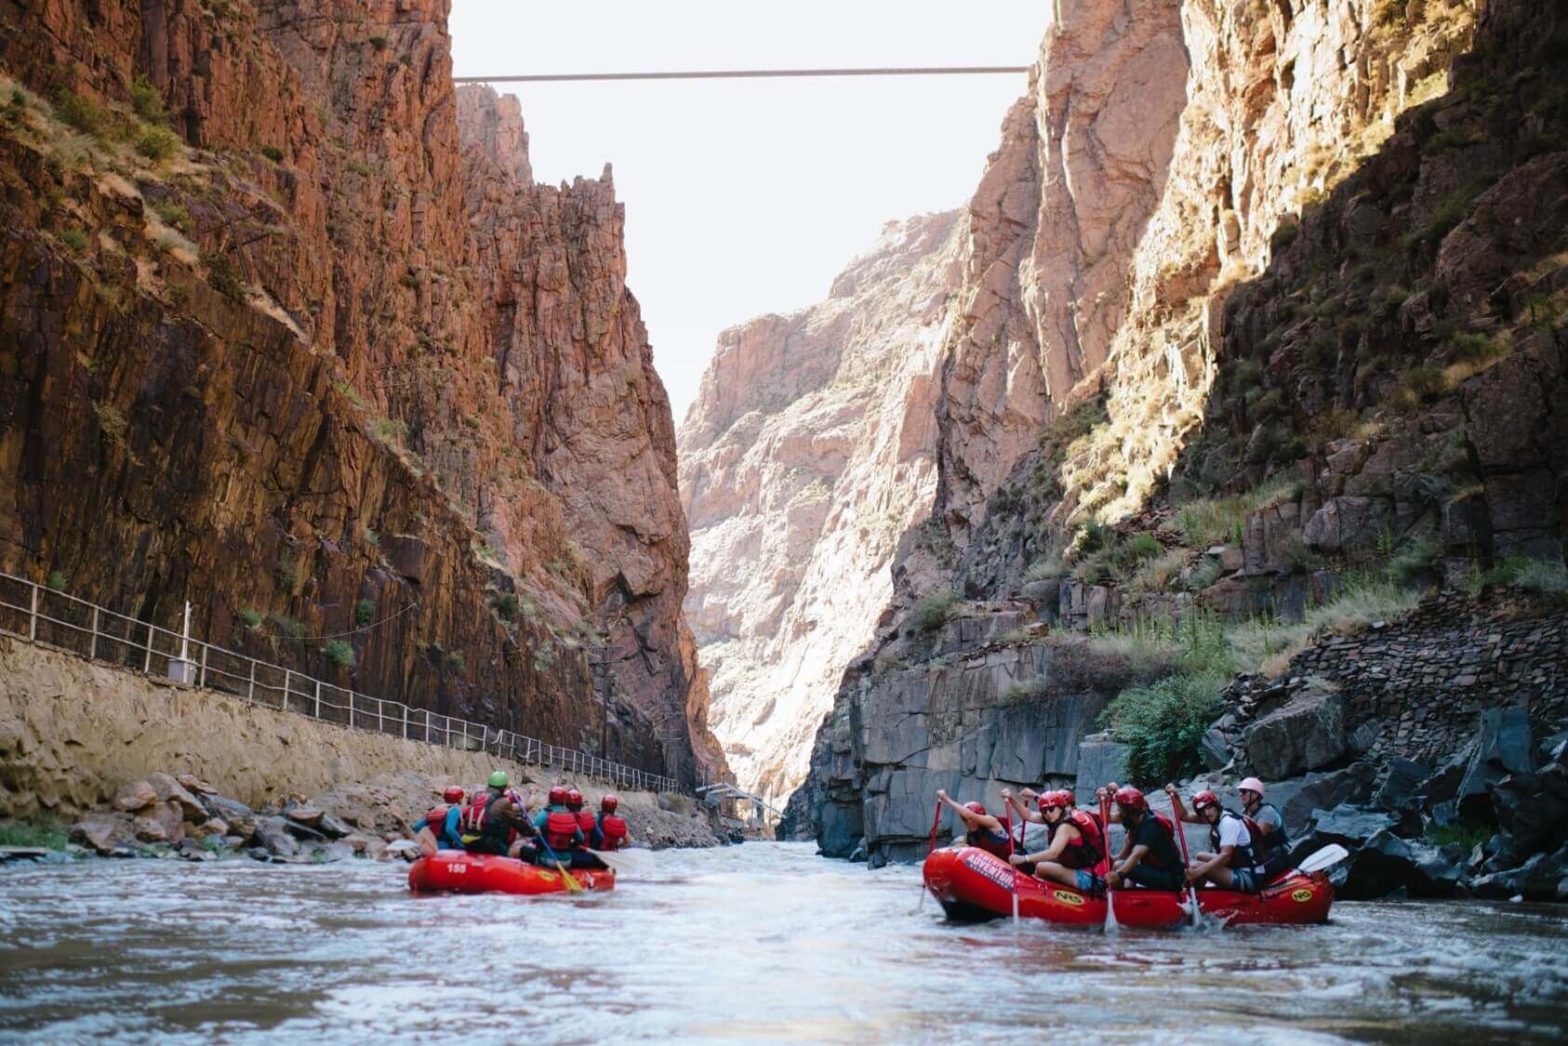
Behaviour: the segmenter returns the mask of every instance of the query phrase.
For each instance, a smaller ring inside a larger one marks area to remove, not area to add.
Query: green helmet
[[[509,776],[504,770],[495,770],[489,775],[488,782],[488,787],[493,788],[505,788],[509,786],[510,782]]]

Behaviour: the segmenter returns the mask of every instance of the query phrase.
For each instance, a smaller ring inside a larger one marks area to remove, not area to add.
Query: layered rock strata
[[[554,188],[532,185],[518,108],[482,90],[453,92],[445,1],[159,3],[0,6],[0,70],[19,81],[3,123],[7,224],[14,232],[4,276],[8,512],[6,565],[164,626],[187,597],[205,636],[357,687],[687,775],[718,762],[702,722],[704,691],[678,611],[685,587],[685,532],[675,485],[673,425],[625,274],[621,213],[609,178]]]
[[[762,317],[724,333],[680,433],[682,494],[692,530],[692,582],[685,606],[711,675],[713,727],[741,784],[782,799],[805,778],[812,735],[850,658],[869,641],[877,616],[891,594],[889,567],[899,537],[928,504],[935,485],[935,407],[938,349],[947,333],[948,306],[960,278],[958,259],[967,223],[951,212],[888,225],[875,249],[840,274],[827,301],[792,315]]]

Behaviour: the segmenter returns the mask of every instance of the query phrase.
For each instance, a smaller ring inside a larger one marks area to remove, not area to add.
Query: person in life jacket
[[[510,785],[509,775],[498,769],[489,776],[486,789],[477,792],[463,811],[460,824],[462,842],[470,852],[518,857],[523,855],[524,845],[538,834],[528,817],[524,800]]]
[[[577,817],[578,825],[584,836],[584,846],[593,849],[601,849],[597,818],[591,810],[585,809],[585,799],[578,789],[569,789],[567,795],[567,809]]]
[[[1242,813],[1256,824],[1260,838],[1255,835],[1255,843],[1260,841],[1266,879],[1271,879],[1290,868],[1290,843],[1280,811],[1272,804],[1264,802],[1264,785],[1258,777],[1247,777],[1239,784]]]
[[[535,817],[534,823],[547,849],[543,856],[548,861],[553,856],[563,862],[572,861],[572,850],[581,846],[584,840],[577,816],[568,806],[570,791],[564,786],[558,785],[551,788],[548,795],[548,803]]]
[[[1105,855],[1103,835],[1098,820],[1072,806],[1070,790],[1055,790],[1037,796],[1040,812],[1048,831],[1047,849],[1036,853],[1016,854],[1010,860],[1017,866],[1035,865],[1034,876],[1074,887],[1085,893],[1096,893],[1105,885],[1095,871]]]
[[[1151,811],[1143,793],[1126,785],[1115,790],[1111,797],[1115,805],[1116,818],[1126,828],[1126,837],[1121,850],[1112,861],[1105,881],[1107,886],[1114,888],[1126,883],[1150,889],[1178,891],[1185,887],[1184,868],[1174,837],[1174,827],[1167,819]]]
[[[1005,861],[1010,857],[1011,843],[1007,832],[998,818],[988,814],[984,806],[978,802],[960,804],[949,797],[945,790],[938,790],[936,794],[938,799],[957,813],[965,825],[966,835],[966,845],[977,847]]]
[[[1254,833],[1246,818],[1222,807],[1216,794],[1208,789],[1195,793],[1192,800],[1193,812],[1187,812],[1174,784],[1167,784],[1166,789],[1178,819],[1187,823],[1205,824],[1209,827],[1211,851],[1197,853],[1194,857],[1196,864],[1186,872],[1187,882],[1206,883],[1247,893],[1257,893],[1264,879],[1262,862],[1253,841]]]
[[[432,808],[414,825],[415,839],[423,853],[428,856],[442,849],[460,850],[464,848],[460,832],[462,805],[465,794],[463,787],[454,785],[446,788],[443,793],[443,804]]]
[[[597,827],[601,843],[600,848],[607,851],[615,851],[630,845],[632,840],[629,834],[627,822],[616,813],[619,801],[617,795],[607,794],[601,798]]]

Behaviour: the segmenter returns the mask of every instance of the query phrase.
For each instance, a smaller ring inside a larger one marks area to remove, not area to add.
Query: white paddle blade
[[[1343,846],[1336,844],[1331,844],[1313,853],[1298,865],[1298,870],[1304,873],[1312,873],[1329,867],[1347,858],[1350,854]]]
[[[650,851],[629,850],[613,851],[589,850],[606,865],[620,874],[636,876],[644,874],[650,870],[653,859]]]

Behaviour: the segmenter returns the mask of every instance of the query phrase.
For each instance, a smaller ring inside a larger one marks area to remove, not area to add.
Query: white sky
[[[834,275],[873,243],[884,221],[961,206],[975,189],[1007,108],[1027,87],[1021,74],[958,77],[496,85],[521,99],[536,179],[554,183],[578,174],[595,177],[612,162],[618,198],[626,205],[630,287],[641,303],[655,358],[680,423],[721,330],[762,313],[790,311],[824,298]],[[1046,0],[804,0],[765,4],[740,0],[602,0],[592,4],[506,0],[455,0],[451,24],[456,75],[838,66],[1030,65],[1049,18]]]

